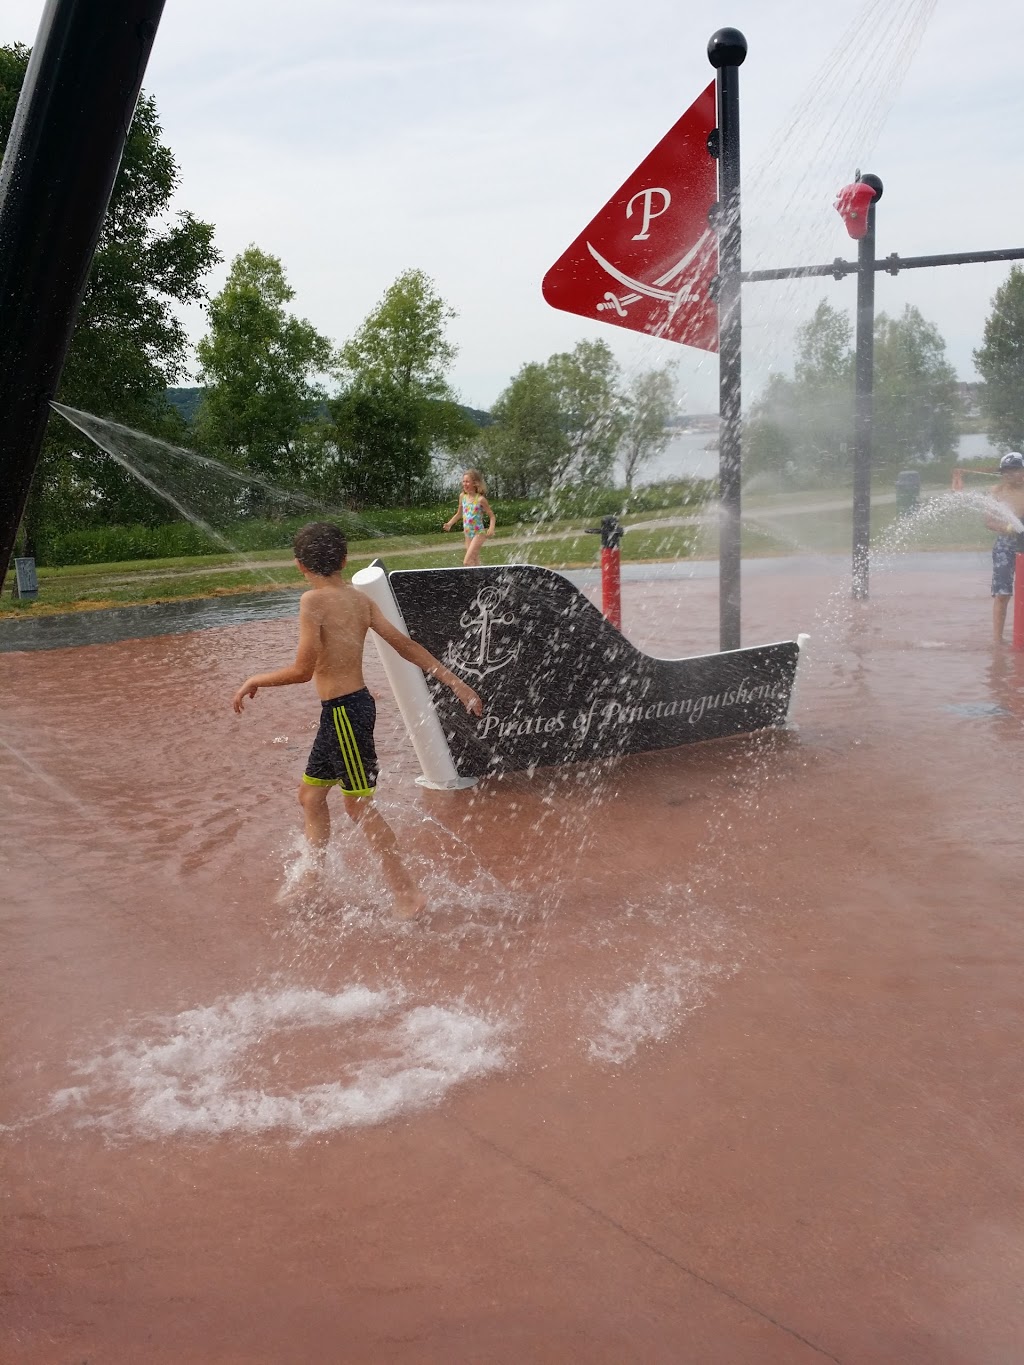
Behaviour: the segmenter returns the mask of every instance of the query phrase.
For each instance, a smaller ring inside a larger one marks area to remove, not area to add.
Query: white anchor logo
[[[521,638],[505,646],[495,637],[495,628],[516,625],[516,616],[510,612],[500,612],[500,607],[509,590],[488,586],[479,590],[471,606],[460,618],[460,625],[466,633],[466,638],[458,644],[450,641],[442,661],[455,671],[480,679],[506,666],[518,658],[522,645]]]

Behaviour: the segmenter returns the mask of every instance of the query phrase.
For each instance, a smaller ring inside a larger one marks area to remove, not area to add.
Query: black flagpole
[[[739,649],[741,640],[741,258],[739,95],[739,68],[747,54],[747,41],[737,29],[723,28],[714,34],[708,44],[708,59],[717,72],[717,117],[719,270],[717,288],[719,327],[720,409],[719,457],[720,511],[719,552],[720,650]]]

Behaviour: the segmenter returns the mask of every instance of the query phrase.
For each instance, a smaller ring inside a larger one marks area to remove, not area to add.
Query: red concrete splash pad
[[[317,707],[304,688],[267,694],[239,722],[227,705],[239,677],[291,650],[293,623],[281,621],[82,649],[0,656],[4,1035],[5,1296],[0,1358],[20,1362],[540,1361],[639,1362],[1011,1362],[1024,1356],[1021,970],[1024,951],[1016,800],[1024,715],[1024,659],[992,653],[983,573],[878,572],[869,604],[855,609],[823,573],[764,572],[745,583],[745,637],[753,642],[812,632],[809,668],[799,679],[794,732],[627,760],[613,767],[493,781],[474,793],[423,793],[388,699],[381,699],[382,798],[429,889],[434,908],[422,929],[393,925],[378,903],[373,862],[341,829],[333,909],[301,912],[278,901],[299,819],[293,793]],[[715,583],[626,584],[623,617],[633,642],[658,654],[702,652],[717,635]]]

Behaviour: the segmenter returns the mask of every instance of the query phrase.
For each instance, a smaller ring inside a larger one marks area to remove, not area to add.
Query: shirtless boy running
[[[300,529],[293,540],[297,566],[310,587],[300,598],[298,648],[293,665],[249,677],[234,695],[232,704],[236,714],[243,711],[245,698],[254,698],[258,689],[314,681],[321,700],[321,721],[297,795],[305,817],[305,833],[320,869],[330,836],[329,791],[337,785],[343,794],[346,813],[365,833],[380,860],[400,918],[413,919],[425,905],[425,897],[403,865],[392,829],[372,803],[378,768],[373,735],[377,707],[363,680],[362,659],[366,632],[372,629],[406,659],[447,685],[472,714],[483,714],[479,695],[416,642],[390,624],[373,602],[340,575],[347,558],[347,541],[338,527],[330,523],[312,523]]]

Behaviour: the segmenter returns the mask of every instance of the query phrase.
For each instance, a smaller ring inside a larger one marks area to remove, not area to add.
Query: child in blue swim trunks
[[[475,469],[469,469],[463,474],[459,509],[444,525],[444,530],[448,532],[461,517],[466,547],[463,566],[481,566],[480,550],[485,538],[493,536],[496,522],[494,513],[486,499],[486,486],[479,471]],[[489,520],[489,525],[485,531],[484,522],[485,515]]]
[[[1009,602],[1014,590],[1016,555],[1024,550],[1024,536],[1017,529],[1024,516],[1024,454],[1011,450],[1000,459],[999,470],[1001,477],[992,495],[995,500],[1006,505],[1008,515],[1004,516],[994,510],[984,516],[986,526],[998,534],[992,550],[993,572],[992,576],[993,640],[996,645],[1001,645]]]
[[[400,918],[415,918],[426,901],[402,862],[393,830],[372,803],[377,777],[377,760],[374,744],[375,703],[364,682],[361,666],[366,632],[372,629],[402,656],[448,686],[472,714],[482,715],[482,703],[477,693],[418,644],[389,623],[377,606],[340,574],[347,557],[347,541],[340,529],[331,523],[313,523],[301,528],[294,538],[295,562],[310,588],[300,598],[298,648],[293,665],[249,677],[234,694],[232,705],[237,714],[243,711],[245,699],[255,697],[259,689],[314,681],[321,700],[321,721],[297,795],[304,814],[306,836],[315,857],[314,875],[319,875],[331,830],[327,799],[334,786],[341,790],[347,815],[363,830],[381,861]]]

